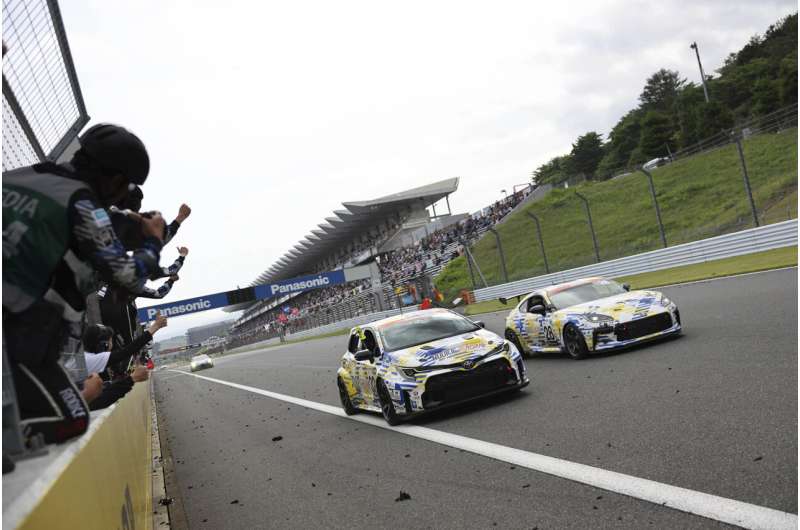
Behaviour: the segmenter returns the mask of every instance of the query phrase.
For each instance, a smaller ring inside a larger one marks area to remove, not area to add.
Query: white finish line
[[[322,412],[462,450],[497,460],[649,502],[691,514],[750,529],[778,530],[798,528],[798,515],[636,477],[475,439],[413,425],[389,426],[383,419],[366,414],[347,416],[340,408],[253,387],[177,370],[169,370],[175,372],[272,398]]]

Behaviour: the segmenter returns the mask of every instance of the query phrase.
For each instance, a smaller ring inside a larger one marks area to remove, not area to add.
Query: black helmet
[[[113,334],[112,329],[101,324],[88,325],[83,334],[83,340],[84,350],[91,353],[98,353],[103,351],[107,351],[108,343]]]
[[[118,172],[125,176],[131,183],[142,185],[145,181],[149,172],[149,157],[142,141],[135,135],[123,127],[106,123],[93,125],[80,136],[79,141],[83,152],[96,164],[103,169]]]

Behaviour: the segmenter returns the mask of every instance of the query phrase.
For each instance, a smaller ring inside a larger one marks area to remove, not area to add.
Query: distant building
[[[229,328],[233,325],[234,319],[225,321],[191,328],[186,332],[186,343],[190,345],[195,344],[199,344],[214,336],[223,337],[227,335]]]

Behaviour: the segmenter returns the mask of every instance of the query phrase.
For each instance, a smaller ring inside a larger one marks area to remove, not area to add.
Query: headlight
[[[499,345],[487,353],[486,356],[493,355],[500,353],[504,351],[509,351],[509,342],[504,340],[502,344]]]
[[[585,319],[592,323],[602,323],[613,322],[614,318],[608,315],[596,313],[591,313],[584,315],[584,319]]]
[[[672,303],[670,299],[665,296],[662,296],[661,301],[661,305],[665,307],[668,306]]]

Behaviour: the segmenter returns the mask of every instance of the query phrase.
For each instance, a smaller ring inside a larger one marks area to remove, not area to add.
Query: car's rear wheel
[[[505,338],[509,341],[514,344],[519,352],[523,357],[528,358],[532,356],[524,349],[519,340],[517,334],[510,329],[506,329],[505,334]]]
[[[356,414],[358,410],[352,403],[351,401],[345,385],[341,378],[337,378],[337,383],[339,390],[340,399],[344,412],[349,416]]]
[[[567,354],[574,359],[584,359],[588,354],[588,348],[581,332],[575,325],[569,324],[564,329],[563,337],[564,341],[564,346]]]
[[[383,416],[385,420],[389,425],[394,426],[400,424],[401,420],[395,409],[395,408],[388,391],[383,381],[379,379],[377,382],[377,390]]]

